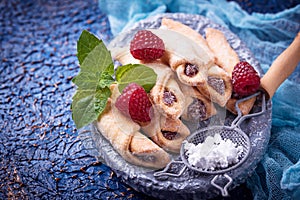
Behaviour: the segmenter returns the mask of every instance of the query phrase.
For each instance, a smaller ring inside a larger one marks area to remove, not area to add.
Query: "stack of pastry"
[[[161,28],[149,30],[164,41],[165,47],[164,55],[160,58],[153,61],[143,61],[135,58],[130,54],[129,46],[119,51],[112,52],[114,59],[118,60],[121,64],[137,64],[141,63],[153,69],[157,75],[157,81],[155,85],[151,90],[149,96],[153,105],[154,114],[149,124],[145,126],[140,126],[124,116],[115,108],[114,104],[120,93],[115,85],[111,86],[112,95],[104,113],[99,117],[97,124],[98,128],[125,160],[131,163],[142,166],[156,168],[162,168],[170,161],[169,152],[175,153],[179,153],[182,141],[191,133],[183,121],[194,121],[205,120],[216,114],[215,103],[222,107],[227,107],[230,111],[235,112],[234,105],[235,99],[232,98],[232,93],[231,74],[234,66],[239,62],[239,58],[236,53],[230,46],[222,32],[215,29],[206,28],[206,40],[200,34],[184,24],[168,19],[162,19]],[[243,113],[248,113],[254,101],[250,99],[251,100],[241,105]]]

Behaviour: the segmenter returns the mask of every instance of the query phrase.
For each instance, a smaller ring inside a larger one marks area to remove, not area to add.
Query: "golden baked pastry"
[[[179,33],[189,38],[203,49],[207,53],[211,60],[215,61],[215,57],[213,53],[209,48],[206,40],[197,32],[193,29],[188,26],[185,25],[180,22],[171,19],[165,18],[163,18],[161,22],[161,24],[160,28],[162,29],[166,29],[174,31]]]
[[[162,63],[156,62],[151,62],[147,63],[143,63],[154,70],[157,75],[157,79],[156,83],[150,92],[149,96],[153,104],[153,115],[150,124],[146,126],[142,127],[143,132],[149,137],[158,145],[164,149],[171,152],[179,153],[181,145],[183,141],[190,133],[189,129],[185,126],[179,118],[183,113],[185,109],[186,103],[186,96],[182,92],[180,86],[179,88],[180,81],[176,78],[174,73],[169,66]],[[143,62],[134,58],[133,58],[129,51],[125,52],[124,51],[115,56],[118,61],[123,64],[134,63],[135,65]]]
[[[256,100],[256,97],[253,97],[240,103],[239,104],[238,106],[241,111],[243,115],[248,115],[251,110]],[[230,98],[232,99],[229,99],[226,105],[226,109],[233,113],[233,114],[237,114],[237,112],[235,107],[236,101],[239,99],[234,98]]]
[[[114,105],[115,100],[120,94],[116,84],[112,84],[110,88],[112,93],[111,98],[109,98],[108,103],[105,110],[99,117],[96,123],[97,128],[102,134],[110,143],[117,152],[128,162],[136,165],[158,169],[165,167],[170,161],[169,154],[152,141],[147,137],[140,132],[140,126],[132,121],[132,120],[124,116]]]
[[[210,28],[206,28],[206,39],[209,46],[209,47],[215,55],[216,59],[216,63],[220,66],[231,76],[234,66],[240,61],[238,56],[236,52],[232,49],[225,36],[221,31],[214,29]],[[251,110],[255,102],[256,98],[254,97],[250,99],[240,103],[239,107],[241,111],[244,115],[248,114]],[[235,108],[235,103],[237,99],[232,97],[228,101],[226,105],[226,108],[231,112],[235,114],[237,114],[237,112]]]
[[[174,74],[170,67],[162,63],[156,62],[152,62],[148,63],[142,63],[153,69],[157,75],[157,80],[155,86],[151,89],[150,94],[150,98],[152,102],[160,113],[174,119],[179,118],[183,112],[185,103],[185,98],[179,87],[177,82],[174,78]],[[129,64],[127,63],[138,64],[143,62],[134,58],[133,58],[129,51],[116,55],[116,60],[123,64]]]
[[[197,87],[199,91],[212,101],[217,103],[221,106],[224,107],[229,99],[231,98],[232,92],[232,88],[231,79],[227,73],[221,68],[215,65],[211,67],[208,69],[207,84],[203,85],[198,85]]]
[[[161,115],[156,111],[149,125],[142,127],[142,129],[154,142],[167,151],[178,153],[180,152],[181,145],[184,140],[190,133],[189,129],[184,125],[180,119],[176,118],[171,118],[167,116]]]
[[[178,79],[183,83],[192,86],[196,86],[200,84],[206,84],[207,76],[207,72],[210,66],[214,65],[214,62],[204,49],[202,48],[190,39],[183,35],[177,32],[160,28],[161,29],[151,29],[151,33],[152,32],[164,41],[165,45],[165,51],[164,55],[161,59],[161,62],[165,63],[168,67],[169,65],[173,71],[176,72]]]
[[[185,100],[185,108],[183,113],[181,116],[181,118],[187,121],[202,121],[207,119],[216,114],[216,109],[213,103],[202,94],[199,91],[196,87],[191,87],[184,84],[180,84],[180,87],[186,99]]]
[[[153,68],[158,76],[155,86],[151,89],[150,93],[150,97],[153,103],[156,107],[162,114],[168,118],[177,119],[181,116],[184,110],[185,101],[185,97],[182,92],[176,80],[172,71],[169,67],[159,63],[148,63],[147,66]]]
[[[216,29],[210,28],[205,29],[206,35],[206,40],[209,47],[214,54],[216,59],[215,61],[217,65],[221,67],[231,76],[234,66],[240,61],[238,56],[236,52],[232,49],[225,36],[222,32]]]
[[[208,59],[207,63],[209,63],[206,68],[199,69],[195,63],[190,62],[180,66],[176,69],[179,79],[184,83],[195,86],[199,89],[201,93],[214,102],[218,103],[222,107],[226,105],[226,103],[231,96],[232,90],[231,82],[230,77],[224,70],[215,65],[216,59],[214,53],[210,49],[208,45],[206,40],[197,32],[189,27],[179,22],[169,19],[163,18],[160,29],[166,29],[171,30],[183,35],[188,38],[200,48],[204,51],[206,55],[200,54],[195,54],[199,57],[203,56]],[[171,60],[173,55],[168,55],[168,59]],[[194,79],[199,81],[192,80]],[[202,70],[199,72],[197,71]]]

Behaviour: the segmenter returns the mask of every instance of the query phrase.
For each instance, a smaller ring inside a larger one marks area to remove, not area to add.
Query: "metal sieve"
[[[215,187],[220,190],[223,196],[228,196],[228,187],[232,184],[233,180],[227,173],[241,165],[247,158],[250,152],[251,147],[250,140],[247,134],[243,132],[240,128],[240,124],[246,119],[260,115],[264,113],[266,109],[266,103],[265,94],[262,92],[262,105],[261,111],[243,116],[241,111],[237,105],[242,102],[254,97],[256,97],[261,94],[261,92],[258,92],[250,96],[239,100],[234,104],[238,114],[231,124],[231,126],[213,126],[201,129],[192,134],[186,138],[181,147],[180,154],[180,160],[174,160],[169,163],[162,171],[155,172],[154,175],[155,177],[164,176],[180,177],[187,168],[194,171],[206,174],[215,175],[211,180],[211,184]],[[211,170],[199,168],[190,164],[188,160],[187,149],[186,151],[185,145],[188,143],[192,143],[196,145],[200,143],[203,143],[208,136],[214,136],[215,134],[219,134],[223,140],[229,139],[238,146],[241,146],[243,150],[241,154],[237,163],[230,165],[226,168],[219,168]],[[182,169],[177,173],[168,172],[173,164],[184,164]],[[228,182],[223,186],[221,186],[216,183],[217,180],[224,177]]]

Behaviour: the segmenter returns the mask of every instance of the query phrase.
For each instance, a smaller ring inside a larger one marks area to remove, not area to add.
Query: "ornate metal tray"
[[[90,149],[101,161],[112,168],[121,179],[133,188],[148,195],[161,199],[206,199],[215,197],[221,194],[219,190],[210,184],[211,180],[215,176],[195,172],[191,170],[187,170],[179,177],[154,177],[154,170],[133,165],[127,162],[117,153],[106,139],[100,133],[93,124],[80,130],[84,139],[86,148]],[[222,31],[231,45],[238,54],[241,60],[246,60],[262,75],[262,70],[258,62],[250,51],[245,45],[236,35],[226,28],[221,26],[202,16],[196,15],[177,13],[170,14],[160,14],[137,23],[131,29],[112,40],[108,49],[113,49],[115,45],[120,46],[128,44],[128,41],[138,29],[157,28],[160,26],[161,20],[164,17],[179,21],[189,26],[203,35],[206,28],[211,27]],[[262,115],[250,119],[243,123],[241,129],[250,137],[251,149],[249,156],[239,167],[227,173],[234,181],[229,187],[229,191],[240,184],[245,181],[248,176],[252,173],[265,152],[270,137],[271,117],[271,101],[268,101],[266,110]],[[220,114],[206,121],[200,123],[197,128],[205,127],[211,123],[224,125],[229,124],[234,120],[235,116],[224,110],[219,112]],[[257,101],[253,107],[253,111],[261,109],[260,101]],[[219,185],[226,184],[225,180],[219,180]],[[172,155],[174,159],[179,158],[179,155]],[[180,166],[178,166],[171,170],[177,171]]]

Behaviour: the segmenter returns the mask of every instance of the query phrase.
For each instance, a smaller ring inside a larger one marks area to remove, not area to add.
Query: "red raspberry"
[[[146,30],[139,30],[135,35],[133,39],[130,44],[130,51],[133,57],[137,59],[142,60],[148,61],[155,60],[163,56],[163,55],[165,51],[165,47],[163,41],[157,36],[150,31]]]
[[[120,111],[122,113],[126,116],[129,117],[135,122],[141,125],[142,126],[147,125],[151,120],[151,109],[152,105],[144,88],[139,85],[135,83],[131,83],[126,87],[125,87],[122,93],[117,99],[115,105]]]
[[[232,73],[232,80],[233,90],[239,97],[243,97],[248,96],[255,93],[259,88],[260,84],[260,78],[258,74],[255,70],[249,63],[245,61],[242,61],[235,65],[235,66]]]

